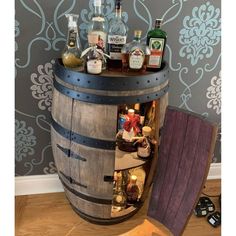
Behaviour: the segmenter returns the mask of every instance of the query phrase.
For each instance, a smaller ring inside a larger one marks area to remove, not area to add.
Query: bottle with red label
[[[167,38],[167,33],[161,29],[162,19],[156,19],[155,26],[155,28],[154,29],[149,31],[147,35],[147,44],[149,47],[151,51],[151,54],[148,61],[147,66],[147,70],[150,71],[157,71],[161,69],[162,68],[164,55]]]
[[[83,51],[82,55],[86,55],[86,72],[90,74],[98,74],[102,73],[103,54],[101,52],[97,47],[98,39],[96,35],[89,35],[88,38],[89,45],[90,47],[84,51]]]
[[[146,70],[147,63],[150,55],[150,51],[148,46],[141,42],[142,31],[140,30],[135,30],[134,33],[134,38],[132,42],[125,45],[123,47],[121,51],[122,55],[122,71],[125,72],[129,72],[144,73]]]

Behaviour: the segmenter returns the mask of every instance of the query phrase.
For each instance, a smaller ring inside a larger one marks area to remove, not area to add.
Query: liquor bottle
[[[119,105],[118,118],[118,131],[120,131],[124,129],[123,126],[126,119],[125,116],[126,115],[128,114],[128,109],[129,109],[127,105],[125,104],[120,106]]]
[[[107,63],[109,71],[110,70],[116,70],[121,71],[122,69],[122,60],[121,51],[122,47],[126,44],[127,36],[127,28],[123,20],[122,19],[122,10],[121,1],[123,0],[116,0],[115,3],[115,7],[116,11],[115,18],[111,20],[109,24],[108,37],[108,54],[110,58]]]
[[[140,167],[139,167],[132,169],[129,170],[129,174],[131,175],[135,175],[137,177],[137,181],[136,184],[138,185],[139,189],[139,193],[138,198],[140,198],[143,192],[144,188],[145,181],[146,177],[146,173],[142,166]]]
[[[147,70],[152,71],[159,71],[162,65],[165,49],[167,38],[167,33],[161,29],[162,19],[156,19],[155,26],[156,27],[152,30],[148,32],[147,37],[147,44],[149,47],[151,51],[151,54],[148,61],[147,66]]]
[[[85,56],[86,54],[86,69],[87,73],[92,74],[98,74],[102,73],[103,56],[103,52],[102,52],[97,49],[97,45],[98,39],[96,35],[88,35],[88,38],[89,48],[85,50],[82,54],[82,56]]]
[[[150,157],[151,151],[151,145],[150,138],[152,130],[150,127],[146,126],[145,125],[142,129],[142,134],[143,136],[141,142],[140,141],[137,149],[137,155],[138,157],[146,159],[146,158]]]
[[[120,211],[124,209],[125,209],[127,202],[127,197],[125,192],[123,188],[122,187],[122,173],[120,172],[118,172],[116,176],[116,185],[115,189],[113,193],[112,210],[114,212]]]
[[[131,205],[136,203],[138,201],[139,193],[139,188],[137,184],[137,176],[133,175],[131,175],[129,184],[128,184],[126,189],[127,199],[127,204]]]
[[[102,12],[102,7],[101,9],[102,3],[101,5],[101,0],[94,0],[94,13],[92,17],[91,21],[88,26],[88,35],[90,35],[92,34],[97,36],[98,41],[97,45],[98,49],[100,49],[104,51],[102,52],[106,52],[107,33],[107,23],[105,18]]]
[[[65,14],[65,15],[68,20],[68,32],[67,41],[64,49],[62,53],[62,61],[65,67],[72,68],[74,68],[79,71],[83,71],[84,69],[84,61],[81,57],[81,49],[79,37],[78,32],[77,21],[79,17],[79,15],[71,14]]]
[[[124,170],[120,173],[122,173],[122,188],[125,189],[126,189],[127,185],[129,182],[130,177],[129,172],[128,170]]]
[[[148,111],[146,117],[145,122],[145,126],[148,126],[152,128],[153,130],[155,127],[155,119],[156,105],[156,101],[152,101],[151,106]]]
[[[138,30],[137,29],[134,33],[134,40],[123,47],[121,51],[122,55],[122,70],[125,72],[133,72],[144,73],[146,70],[147,62],[149,58],[150,53],[150,49],[143,43],[142,44],[141,39],[142,31]]]

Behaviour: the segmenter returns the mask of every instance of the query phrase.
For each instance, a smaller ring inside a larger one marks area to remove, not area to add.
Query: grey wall
[[[15,20],[15,64],[16,76],[15,105],[16,113],[15,117],[16,145],[15,149],[16,171],[17,176],[55,173],[56,169],[54,164],[50,141],[50,117],[52,93],[52,84],[53,76],[52,71],[53,59],[59,57],[64,46],[67,32],[67,24],[64,14],[70,12],[80,14],[79,26],[81,39],[85,46],[86,26],[91,17],[92,1],[72,0],[61,1],[57,0],[44,1],[16,0],[15,5],[16,9]],[[123,16],[129,27],[129,40],[131,40],[134,29],[138,28],[143,30],[145,36],[148,30],[153,26],[155,18],[164,17],[163,29],[168,33],[168,44],[166,50],[166,60],[170,63],[171,77],[170,104],[179,107],[201,114],[220,124],[221,118],[221,77],[220,72],[221,53],[220,42],[221,38],[220,7],[220,0],[208,1],[196,0],[125,0],[123,6],[124,11]],[[104,0],[105,4],[104,13],[109,19],[113,17],[114,5],[114,0]],[[212,162],[221,162],[220,149],[220,133]]]

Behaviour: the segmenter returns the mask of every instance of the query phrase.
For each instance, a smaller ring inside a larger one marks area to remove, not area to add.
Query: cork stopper
[[[157,18],[155,21],[155,27],[158,28],[162,25],[163,19]]]
[[[138,111],[140,110],[140,105],[141,104],[137,103],[134,105],[134,109]]]
[[[88,37],[88,43],[92,45],[96,45],[98,42],[98,38],[96,34],[89,34]]]
[[[142,129],[142,134],[145,136],[150,136],[151,134],[152,129],[148,126],[144,126]]]
[[[137,38],[141,38],[142,32],[141,30],[135,30],[134,32],[134,36]]]
[[[128,114],[134,114],[135,112],[135,110],[133,109],[129,109],[128,112]]]

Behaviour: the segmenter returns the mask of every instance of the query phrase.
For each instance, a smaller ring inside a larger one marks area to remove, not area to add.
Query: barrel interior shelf
[[[61,60],[57,58],[54,68],[54,83],[52,111],[51,137],[54,157],[59,177],[65,190],[65,193],[75,212],[88,221],[100,224],[113,224],[126,220],[138,211],[146,199],[151,186],[156,169],[159,140],[159,131],[163,124],[165,112],[168,102],[168,96],[169,82],[168,77],[169,71],[167,63],[163,63],[163,68],[159,72],[140,74],[126,74],[119,72],[112,72],[106,71],[98,76],[75,71],[64,67]]]
[[[118,171],[130,169],[138,167],[143,165],[146,164],[147,161],[150,161],[151,158],[146,160],[139,157],[138,158],[137,152],[125,152],[118,149],[118,147],[116,147],[115,160],[115,170]]]

